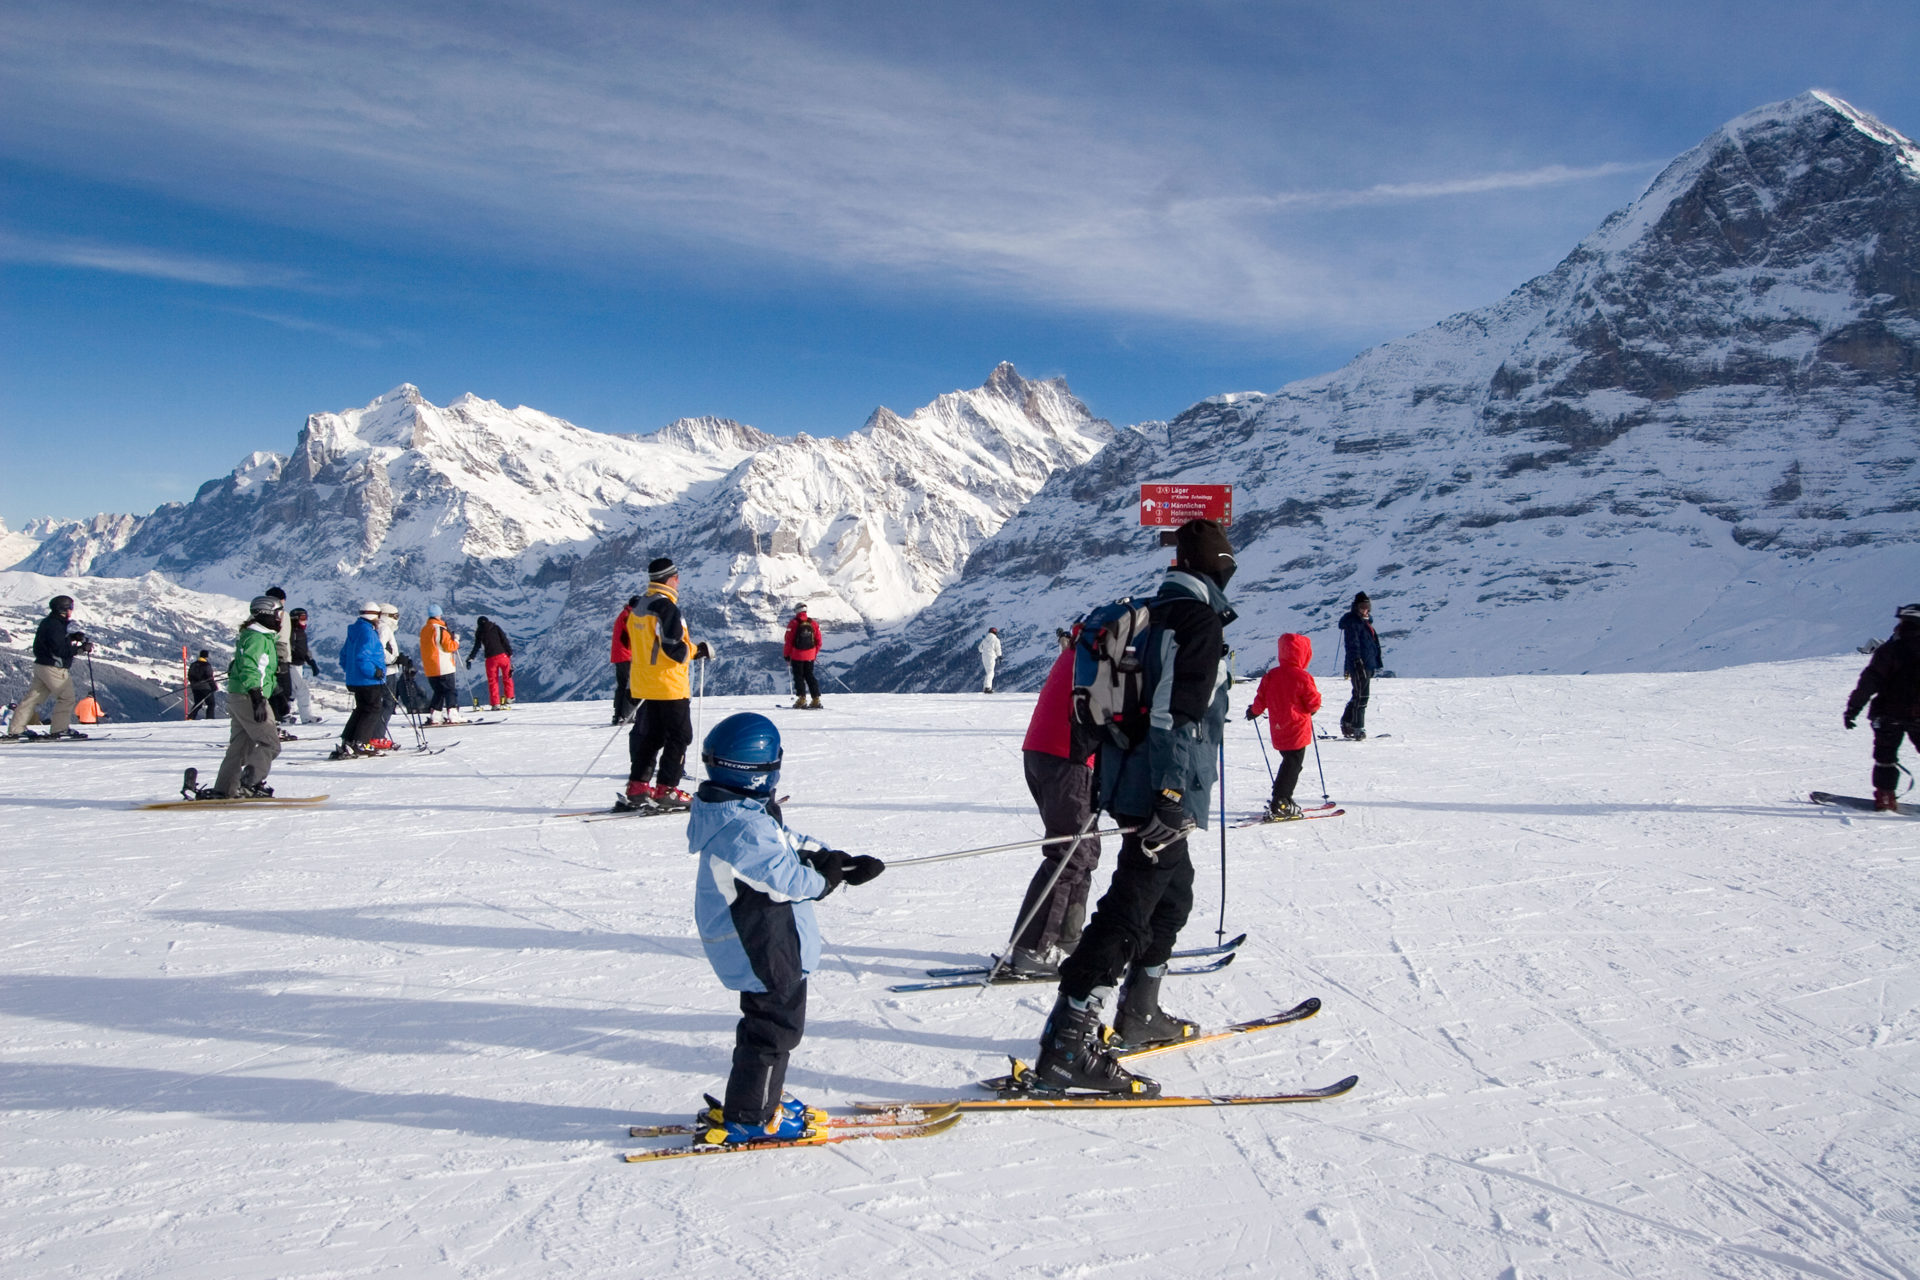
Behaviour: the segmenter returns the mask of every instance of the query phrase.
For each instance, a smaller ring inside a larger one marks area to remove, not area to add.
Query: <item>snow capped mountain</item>
[[[1740,116],[1681,157],[1554,268],[1495,305],[1366,352],[1341,370],[1266,394],[1224,395],[1125,434],[1090,464],[1060,474],[970,559],[960,581],[898,638],[875,649],[850,677],[860,687],[963,689],[979,678],[971,643],[991,623],[1003,627],[1010,680],[1035,681],[1052,654],[1051,630],[1112,595],[1151,589],[1167,556],[1135,521],[1141,481],[1235,483],[1238,623],[1228,636],[1261,669],[1280,630],[1318,633],[1322,670],[1333,669],[1334,622],[1356,589],[1370,592],[1392,666],[1402,674],[1679,669],[1837,652],[1885,630],[1891,607],[1920,593],[1920,148],[1832,95],[1811,93]]]
[[[125,579],[155,572],[201,590],[244,599],[275,583],[314,614],[318,654],[331,659],[337,631],[366,598],[396,602],[409,629],[439,609],[466,635],[476,614],[492,616],[515,638],[524,693],[605,691],[607,632],[622,600],[645,587],[645,562],[666,553],[685,563],[684,601],[699,633],[742,662],[715,664],[719,687],[758,687],[777,670],[782,609],[805,597],[842,648],[921,609],[957,576],[972,549],[1026,502],[1055,468],[1086,461],[1112,436],[1059,381],[1028,381],[1004,364],[979,388],[950,394],[904,418],[882,408],[846,439],[778,439],[724,418],[686,419],[644,436],[597,433],[525,407],[510,409],[468,394],[442,409],[404,385],[357,410],[311,415],[290,456],[259,451],[184,504],[168,504],[147,517],[104,516],[51,529],[22,567]]]

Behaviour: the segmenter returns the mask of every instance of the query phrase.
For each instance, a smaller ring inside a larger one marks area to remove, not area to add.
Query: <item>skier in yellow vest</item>
[[[689,668],[692,661],[711,659],[712,651],[705,642],[693,642],[677,603],[678,571],[670,557],[659,557],[648,563],[649,584],[642,605],[632,610],[628,620],[628,646],[632,655],[628,688],[636,706],[629,744],[631,773],[624,793],[616,802],[618,808],[688,809],[692,797],[678,786],[684,775],[686,751],[692,741]]]

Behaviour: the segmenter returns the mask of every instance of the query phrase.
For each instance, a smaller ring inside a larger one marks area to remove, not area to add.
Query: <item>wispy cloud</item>
[[[1288,172],[1293,135],[1264,117],[1237,129],[1215,117],[1232,92],[1178,94],[1138,103],[1131,85],[986,71],[782,24],[784,10],[756,15],[561,2],[478,26],[417,12],[295,5],[285,0],[187,6],[156,1],[103,14],[83,6],[13,15],[9,55],[0,51],[0,136],[16,150],[96,156],[153,184],[311,225],[592,264],[729,261],[832,274],[884,290],[927,284],[1057,306],[1265,327],[1303,323],[1366,324],[1412,310],[1433,314],[1450,256],[1412,256],[1411,239],[1356,249],[1327,231],[1278,224],[1275,214],[1464,197],[1497,198],[1640,171],[1639,162],[1535,168],[1297,192],[1249,193],[1260,172]],[[69,263],[243,289],[273,275],[270,269],[68,245]],[[1347,161],[1314,169],[1336,178]]]
[[[279,289],[308,287],[311,282],[307,273],[287,268],[158,251],[146,248],[78,240],[50,239],[24,235],[0,228],[0,260],[85,269],[229,289]]]

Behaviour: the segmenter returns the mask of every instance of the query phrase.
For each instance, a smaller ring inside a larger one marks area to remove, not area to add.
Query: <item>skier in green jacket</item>
[[[211,793],[200,793],[207,798],[238,798],[273,794],[264,782],[281,747],[278,723],[269,702],[277,687],[279,664],[277,648],[283,614],[282,600],[263,594],[250,603],[251,615],[238,633],[235,656],[228,669],[227,691],[230,726],[229,744]]]

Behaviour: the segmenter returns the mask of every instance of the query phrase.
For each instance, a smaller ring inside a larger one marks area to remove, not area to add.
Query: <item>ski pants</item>
[[[268,699],[270,708],[276,722],[284,720],[290,715],[292,708],[292,679],[290,665],[286,659],[280,659],[281,664],[276,674],[275,687]]]
[[[40,707],[51,702],[50,731],[55,736],[64,735],[69,729],[77,698],[69,669],[55,665],[35,664],[29,690],[17,705],[8,729],[9,734],[18,735],[35,723]]]
[[[251,766],[254,786],[264,783],[281,749],[278,722],[269,705],[267,718],[263,721],[254,720],[252,699],[229,695],[230,737],[214,787],[215,793],[228,799],[239,795],[244,766]]]
[[[689,700],[639,700],[629,740],[630,762],[629,782],[656,783],[656,760],[658,765],[657,786],[676,789],[683,778],[686,752],[693,739]]]
[[[1370,696],[1371,673],[1363,667],[1355,666],[1347,672],[1352,688],[1350,698],[1341,715],[1341,727],[1344,732],[1365,730],[1366,712]]]
[[[794,694],[797,699],[807,695],[817,702],[820,696],[820,690],[814,670],[814,660],[790,659],[789,663],[792,675]]]
[[[982,655],[982,661],[984,672],[983,692],[992,693],[997,662],[997,658]]]
[[[300,723],[314,723],[311,700],[311,687],[304,668],[295,665],[290,673],[294,701]]]
[[[217,684],[191,686],[191,704],[188,718],[196,720],[213,718]]]
[[[1097,989],[1114,988],[1130,967],[1150,968],[1167,962],[1193,905],[1194,870],[1185,836],[1162,848],[1154,859],[1148,857],[1137,834],[1124,835],[1113,878],[1072,955],[1061,965],[1060,993],[1085,1001]],[[1145,818],[1115,814],[1122,826],[1139,827]]]
[[[354,707],[347,720],[342,732],[342,742],[354,746],[363,746],[374,737],[381,736],[379,732],[384,720],[383,711],[386,685],[350,686],[348,690],[354,699]]]
[[[515,697],[511,654],[488,655],[485,660],[485,670],[488,683],[490,706],[496,710],[501,706],[503,698],[510,701]]]
[[[613,703],[613,724],[626,723],[633,715],[636,703],[632,696],[630,682],[631,660],[613,662],[615,681]]]
[[[441,711],[452,713],[458,710],[457,677],[451,673],[429,676],[428,682],[432,690],[432,696],[426,709],[429,714]]]
[[[1920,725],[1902,721],[1874,720],[1872,786],[1875,791],[1896,791],[1901,769],[1896,762],[1902,742],[1910,740],[1920,751]]]
[[[1094,771],[1081,762],[1028,749],[1023,752],[1025,780],[1038,809],[1047,835],[1070,837],[1058,844],[1043,846],[1041,863],[1028,886],[1018,919],[1031,917],[1015,944],[1038,954],[1055,945],[1070,953],[1079,944],[1092,877],[1101,857],[1100,839],[1094,835],[1074,841],[1093,815]]]
[[[1293,801],[1295,789],[1303,769],[1307,748],[1280,751],[1280,767],[1274,780],[1271,795],[1271,804]]]

